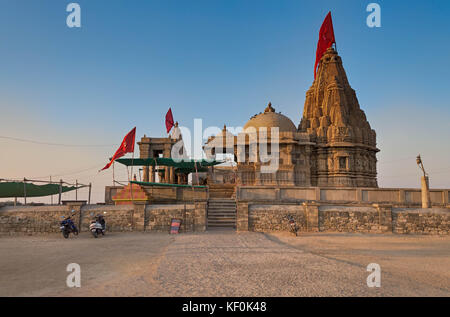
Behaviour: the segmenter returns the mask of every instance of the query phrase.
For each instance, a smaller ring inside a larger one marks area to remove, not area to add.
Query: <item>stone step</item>
[[[236,219],[236,217],[230,216],[226,216],[222,215],[220,216],[212,216],[208,217],[208,221],[235,221]]]
[[[236,206],[226,205],[213,205],[211,206],[212,205],[208,206],[208,210],[220,210],[224,209],[225,210],[236,210]]]
[[[208,214],[236,214],[236,210],[226,210],[220,209],[222,210],[208,210]]]
[[[235,218],[236,214],[235,212],[208,212],[208,217],[211,216],[234,216]]]
[[[213,216],[224,215],[236,215],[236,211],[210,211],[209,209],[208,214],[209,215]]]
[[[209,201],[208,206],[231,206],[235,207],[237,205],[233,202],[234,203],[219,202],[215,203],[217,202],[210,202]]]
[[[218,212],[223,211],[236,212],[236,208],[230,207],[210,207],[209,206],[208,211],[213,211]]]
[[[208,221],[208,227],[214,227],[218,228],[223,227],[228,227],[235,228],[236,226],[237,225],[233,222],[234,223],[229,222],[231,223],[209,223]]]

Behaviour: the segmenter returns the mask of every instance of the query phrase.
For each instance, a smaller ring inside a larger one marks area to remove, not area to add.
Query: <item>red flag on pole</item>
[[[316,55],[316,59],[314,69],[314,78],[316,78],[316,74],[318,63],[319,65],[320,60],[327,49],[332,46],[333,43],[335,43],[335,39],[333,25],[332,21],[331,12],[329,12],[326,17],[320,29],[319,34],[319,39],[317,47]]]
[[[134,153],[134,149],[135,137],[136,127],[134,127],[124,138],[120,146],[115,153],[110,161],[102,170],[108,169],[115,160],[123,156],[127,153],[132,152]]]
[[[174,125],[174,122],[171,109],[170,107],[165,117],[165,122],[167,133],[169,133],[171,129]]]

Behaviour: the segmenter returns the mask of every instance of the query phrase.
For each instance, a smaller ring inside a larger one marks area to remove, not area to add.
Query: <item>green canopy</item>
[[[130,181],[130,183],[137,184],[143,186],[152,186],[171,187],[176,187],[201,188],[207,188],[207,186],[200,185],[196,185],[192,186],[193,185],[179,184],[174,184],[162,183],[146,182]]]
[[[17,182],[0,182],[0,198],[25,197],[25,193],[27,197],[38,197],[59,194],[60,190],[60,185],[56,184],[36,185],[31,183]],[[62,186],[61,191],[62,193],[78,189],[73,186],[69,187],[65,186]],[[78,188],[84,187],[83,185]]]
[[[206,171],[206,167],[221,164],[225,162],[221,161],[194,160],[183,160],[179,162],[171,158],[155,158],[139,159],[122,158],[115,160],[119,163],[123,164],[127,166],[167,166],[174,167],[178,169],[184,173],[189,173],[197,171]]]

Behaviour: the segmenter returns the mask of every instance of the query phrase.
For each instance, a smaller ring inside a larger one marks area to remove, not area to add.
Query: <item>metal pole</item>
[[[24,181],[24,205],[28,204],[27,203],[26,198],[26,180],[25,177],[23,183]]]
[[[89,191],[88,200],[88,204],[90,204],[91,198],[91,188],[92,186],[90,182],[89,185]]]
[[[53,205],[53,195],[51,195],[51,205]],[[52,178],[50,175],[50,184],[52,184]]]
[[[75,196],[76,199],[74,200],[78,201],[78,197],[77,199],[78,195],[77,196],[78,188],[78,180],[76,180],[76,185],[75,194],[76,198]]]
[[[113,179],[113,186],[115,186],[115,171],[114,166],[115,168],[115,162],[113,162],[113,175],[112,173]]]
[[[61,199],[62,197],[61,198],[62,194],[62,179],[60,179],[59,194],[58,205],[60,205],[62,201]]]

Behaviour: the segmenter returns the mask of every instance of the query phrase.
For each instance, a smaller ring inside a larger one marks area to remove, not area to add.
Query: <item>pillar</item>
[[[154,166],[150,166],[150,182],[153,182],[154,184],[155,180],[155,168]]]
[[[377,209],[379,216],[379,232],[381,233],[385,233],[389,232],[390,234],[393,230],[392,223],[392,205],[388,204],[373,204],[373,206]]]
[[[431,208],[431,203],[429,189],[429,180],[428,176],[424,176],[422,177],[421,178],[421,184],[422,208]]]
[[[312,232],[318,232],[319,230],[319,204],[315,202],[304,202],[303,204],[306,218],[307,230],[307,231]]]
[[[239,231],[249,231],[249,207],[248,203],[239,203],[237,204],[236,223],[236,230]]]
[[[164,171],[164,183],[168,183],[169,181],[169,167],[167,166],[165,166]]]
[[[143,181],[145,182],[149,182],[149,168],[148,166],[144,166],[143,169]]]
[[[175,172],[174,167],[170,167],[169,170],[169,179],[171,184],[174,184],[175,182]]]
[[[145,214],[146,202],[140,201],[134,201],[133,204],[134,208],[133,217],[133,228],[132,226],[133,231],[145,231]]]

